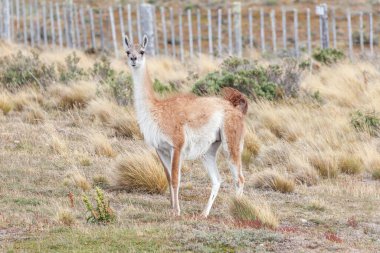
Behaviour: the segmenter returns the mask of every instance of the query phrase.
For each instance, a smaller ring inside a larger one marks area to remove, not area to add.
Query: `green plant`
[[[113,69],[112,70],[111,64],[107,57],[102,56],[100,61],[96,62],[91,70],[91,74],[95,77],[99,79],[101,84],[104,84],[109,91],[119,104],[127,104],[130,98],[132,87],[132,78],[123,71],[117,72]]]
[[[159,93],[160,94],[166,94],[172,92],[176,90],[174,86],[171,84],[168,85],[164,84],[157,79],[155,79],[153,85],[154,91]]]
[[[96,207],[93,206],[88,197],[85,193],[82,198],[88,213],[90,214],[87,218],[87,222],[103,224],[106,224],[115,221],[116,217],[112,209],[110,208],[109,201],[105,200],[103,191],[98,187],[96,187],[96,198],[95,196],[96,203]]]
[[[328,65],[335,63],[343,59],[345,56],[343,52],[337,49],[332,48],[329,48],[325,49],[317,49],[312,55],[315,60],[323,64]]]
[[[0,58],[0,82],[3,86],[9,90],[14,91],[26,85],[36,85],[41,88],[45,88],[49,83],[57,79],[56,72],[54,64],[49,65],[42,62],[39,58],[39,54],[34,51],[32,51],[30,56],[26,55],[19,51],[18,53],[9,56],[5,56]]]
[[[220,92],[223,87],[232,87],[240,91],[249,97],[254,99],[259,98],[264,98],[269,100],[273,100],[281,98],[285,96],[291,96],[296,95],[299,85],[299,80],[300,72],[298,66],[295,62],[288,61],[281,66],[277,65],[272,65],[265,67],[254,64],[245,59],[240,59],[235,57],[231,57],[222,63],[221,71],[212,72],[202,79],[197,81],[193,87],[192,92],[198,95],[203,95],[216,94]]]
[[[362,131],[367,132],[371,135],[374,136],[379,136],[380,134],[380,118],[377,113],[376,111],[367,112],[363,112],[359,110],[351,114],[351,120],[350,122],[353,127],[358,131]]]
[[[78,66],[80,59],[76,54],[75,52],[66,57],[65,60],[65,66],[59,65],[58,66],[58,70],[60,74],[60,81],[67,83],[71,81],[80,80],[87,76],[87,75],[86,71],[82,68]]]

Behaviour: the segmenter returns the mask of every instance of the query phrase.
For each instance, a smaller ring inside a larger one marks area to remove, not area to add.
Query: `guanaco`
[[[222,181],[216,163],[217,152],[221,144],[226,154],[231,172],[233,176],[237,195],[241,195],[243,191],[244,181],[242,170],[241,156],[244,139],[244,118],[248,108],[248,102],[245,96],[237,90],[230,88],[223,88],[224,97],[200,97],[188,94],[179,94],[166,99],[158,99],[155,95],[146,62],[146,48],[149,40],[145,34],[142,44],[132,44],[126,35],[125,38],[125,47],[129,66],[131,70],[133,79],[134,105],[137,117],[138,124],[146,142],[155,149],[163,165],[170,189],[171,203],[176,215],[180,215],[180,207],[178,198],[181,178],[181,164],[185,160],[201,159],[211,179],[212,187],[208,202],[202,213],[203,217],[207,217],[219,190]]]

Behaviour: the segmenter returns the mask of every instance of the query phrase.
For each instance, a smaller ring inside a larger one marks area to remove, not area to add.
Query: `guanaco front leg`
[[[172,167],[171,180],[171,184],[173,188],[172,196],[173,206],[174,210],[178,216],[180,215],[179,196],[179,191],[181,176],[181,152],[180,148],[174,147],[172,154]]]
[[[174,208],[173,197],[173,189],[171,181],[171,156],[169,151],[169,154],[168,154],[163,151],[159,149],[156,149],[156,151],[160,160],[163,165],[166,177],[168,182],[170,194],[170,199],[171,207]]]

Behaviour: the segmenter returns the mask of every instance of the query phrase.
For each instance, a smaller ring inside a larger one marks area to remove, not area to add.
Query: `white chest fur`
[[[146,81],[144,76],[146,73],[144,65],[139,68],[133,71],[134,95],[134,104],[138,122],[140,129],[144,136],[144,139],[147,143],[155,148],[157,148],[165,143],[172,143],[167,136],[163,134],[157,123],[154,118],[151,111],[151,106],[144,82]]]

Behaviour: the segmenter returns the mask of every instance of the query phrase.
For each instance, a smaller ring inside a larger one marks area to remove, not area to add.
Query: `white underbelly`
[[[210,147],[215,141],[220,140],[220,131],[222,126],[223,118],[223,113],[217,111],[211,118],[209,122],[205,125],[199,128],[191,128],[187,126],[185,128],[185,140],[184,147],[182,152],[184,159],[189,160],[194,160],[205,154],[209,149]]]

